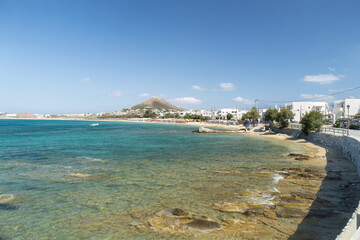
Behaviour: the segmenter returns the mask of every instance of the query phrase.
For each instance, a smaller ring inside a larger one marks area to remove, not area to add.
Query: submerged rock
[[[183,210],[178,208],[174,208],[172,211],[172,214],[176,216],[188,216],[188,213],[187,212]]]
[[[156,231],[160,230],[162,231],[177,232],[181,232],[193,230],[208,231],[217,230],[222,228],[221,224],[217,223],[212,219],[205,216],[195,214],[191,213],[179,208],[175,208],[171,210],[165,210],[155,213],[156,215],[147,220],[147,225],[151,229]]]
[[[289,193],[294,197],[298,197],[304,199],[315,200],[316,198],[316,193],[314,192],[306,191],[302,191],[300,192],[293,192]]]
[[[223,203],[219,203],[215,204],[213,208],[222,212],[235,213],[239,213],[243,214],[247,216],[263,216],[267,218],[274,219],[278,218],[273,210],[274,206],[270,205],[252,204],[241,203],[237,203],[221,202]]]
[[[277,207],[276,207],[275,211],[278,217],[283,218],[301,218],[307,215],[308,211],[307,209],[297,208],[287,207],[279,206]]]
[[[66,176],[78,178],[85,178],[93,176],[91,174],[79,173],[70,173],[66,175]]]
[[[185,226],[192,228],[194,228],[200,230],[214,230],[221,229],[221,225],[219,223],[212,221],[203,220],[199,219],[197,219],[189,223],[185,224]]]
[[[12,194],[4,194],[0,195],[0,204],[7,204],[12,202],[15,198],[16,197]]]
[[[142,217],[142,214],[140,212],[136,211],[132,211],[129,213],[132,218],[136,219]]]

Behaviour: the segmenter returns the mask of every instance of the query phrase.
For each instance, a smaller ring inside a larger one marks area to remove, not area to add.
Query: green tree
[[[353,117],[356,119],[360,119],[360,113],[358,113]]]
[[[304,115],[300,122],[302,125],[302,130],[307,136],[309,132],[314,131],[318,132],[320,131],[323,124],[322,119],[323,119],[323,115],[318,111],[310,111]]]
[[[258,108],[253,107],[252,109],[245,114],[243,115],[241,119],[244,120],[248,119],[249,121],[253,121],[253,122],[255,126],[255,120],[261,117],[260,116],[260,115],[257,109]]]
[[[157,114],[151,111],[147,110],[146,111],[143,116],[143,118],[156,118],[157,116]]]
[[[180,118],[180,115],[178,113],[172,114],[174,113],[166,113],[163,118]]]
[[[270,108],[265,112],[264,119],[266,121],[270,121],[272,123],[277,119],[278,111],[278,109],[274,108]]]
[[[186,116],[185,114],[183,118],[186,119],[191,119],[191,115],[188,113],[186,113]]]
[[[194,114],[192,115],[188,113],[182,118],[187,119],[191,119],[200,120],[204,121],[209,120],[209,117],[204,117],[204,116],[200,114],[198,115],[199,114]]]
[[[227,115],[227,120],[231,120],[233,118],[233,114],[229,113]]]
[[[294,113],[290,110],[286,108],[282,108],[278,113],[276,119],[276,121],[280,124],[280,128],[285,128],[289,126],[289,121],[293,119],[294,117]]]

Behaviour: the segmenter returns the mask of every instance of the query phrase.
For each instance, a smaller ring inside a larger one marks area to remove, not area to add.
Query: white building
[[[227,118],[227,114],[229,114],[229,113],[233,115],[233,118],[231,119],[240,120],[242,116],[243,115],[245,114],[249,111],[245,110],[240,110],[236,108],[225,108],[217,111],[217,117],[221,119],[225,119]]]
[[[320,113],[325,115],[329,113],[329,108],[327,103],[325,102],[293,102],[285,104],[285,107],[292,111],[294,114],[294,121],[299,122],[300,122],[301,118],[307,113],[311,111],[319,111]]]
[[[336,119],[343,117],[347,117],[349,112],[350,117],[351,116],[353,116],[360,112],[360,99],[356,99],[352,97],[349,97],[349,98],[342,100],[334,101],[333,113],[334,113]],[[349,110],[348,111],[347,106],[349,106]]]

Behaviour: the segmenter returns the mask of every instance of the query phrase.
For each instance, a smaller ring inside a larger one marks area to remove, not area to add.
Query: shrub
[[[148,110],[144,113],[143,118],[156,118],[158,115],[155,113],[151,111]]]
[[[351,124],[349,127],[349,129],[359,130],[360,128],[358,125]]]
[[[273,109],[274,108],[271,108],[267,109],[267,110],[264,115],[264,120],[266,121],[270,121],[272,123],[277,119],[278,111],[279,110],[275,108]]]
[[[260,116],[260,115],[258,111],[254,106],[252,109],[242,116],[241,120],[245,121],[246,120],[253,121],[255,124],[255,120],[261,117]]]
[[[302,125],[302,130],[307,136],[309,132],[314,131],[318,132],[320,131],[323,124],[322,120],[323,116],[320,112],[316,111],[311,111],[307,113],[306,113],[300,122]]]
[[[294,117],[294,113],[290,110],[286,108],[282,108],[278,114],[277,113],[276,121],[280,124],[280,128],[285,128],[289,126],[289,121],[293,119]]]

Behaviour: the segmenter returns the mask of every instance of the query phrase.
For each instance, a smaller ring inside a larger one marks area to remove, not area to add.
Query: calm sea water
[[[275,184],[271,177],[258,177],[251,173],[261,168],[281,169],[288,166],[289,160],[278,157],[293,151],[300,151],[289,145],[257,137],[251,137],[238,134],[194,134],[190,132],[197,127],[174,125],[138,123],[100,122],[100,126],[90,127],[91,122],[81,121],[12,120],[0,120],[0,194],[13,194],[17,198],[10,204],[0,204],[0,239],[162,239],[162,233],[141,232],[130,226],[133,219],[131,212],[138,212],[144,219],[158,211],[178,207],[194,213],[206,215],[216,219],[221,217],[222,213],[212,209],[213,203],[235,200],[234,191],[244,191],[248,189],[264,191],[273,188]],[[87,178],[78,178],[67,176],[72,173],[92,174]],[[237,171],[244,174],[218,174],[230,170]]]

